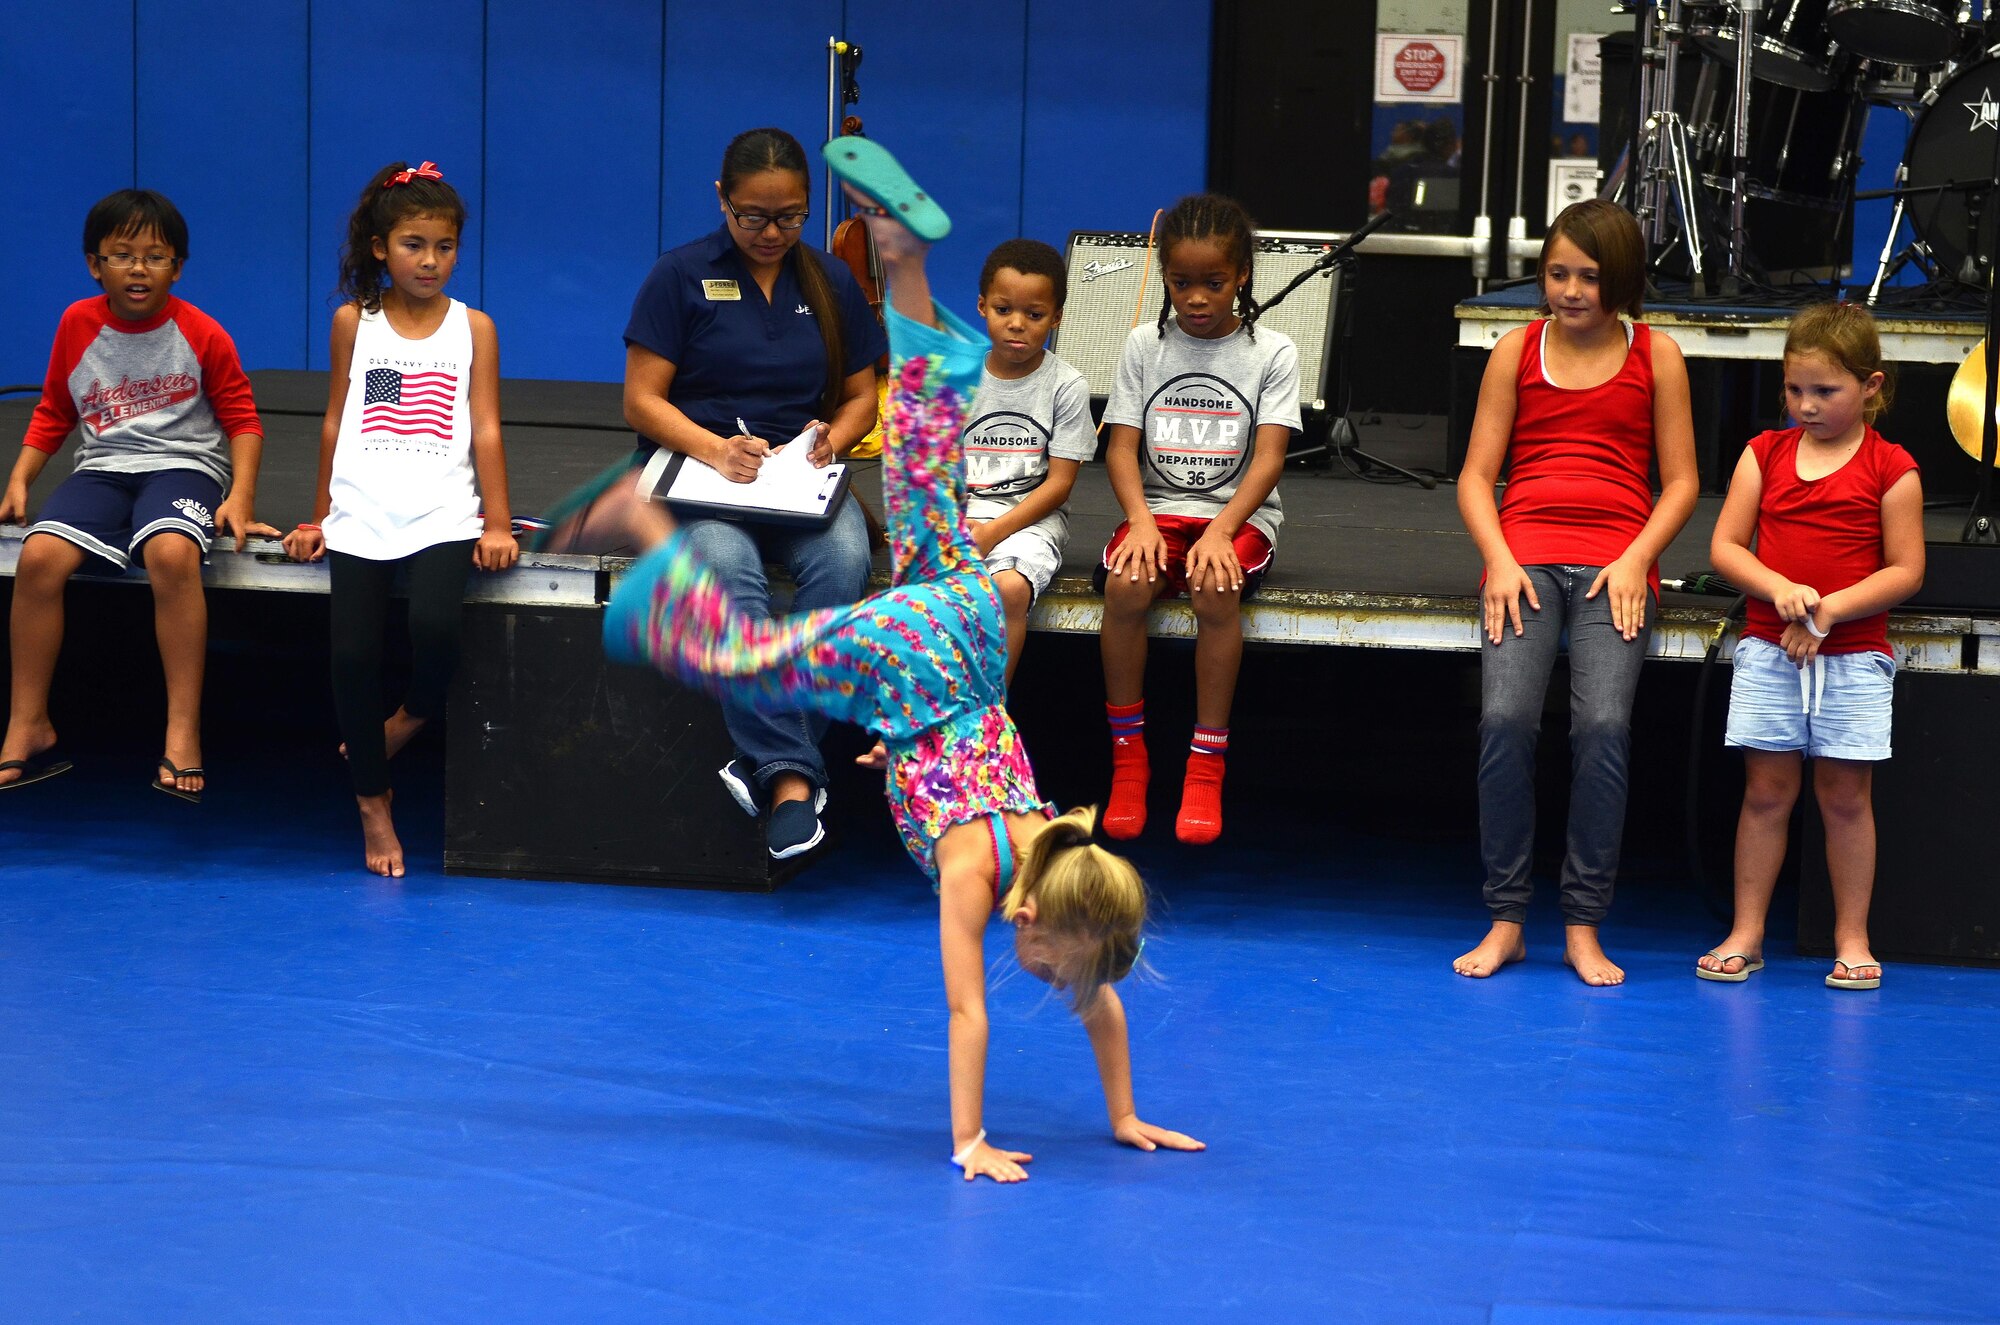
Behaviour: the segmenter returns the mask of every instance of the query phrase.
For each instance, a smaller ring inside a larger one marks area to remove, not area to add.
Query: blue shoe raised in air
[[[783,802],[773,807],[766,828],[767,849],[774,860],[789,859],[812,849],[824,841],[825,831],[819,815],[826,805],[827,794],[824,788],[817,788],[808,799]]]
[[[826,143],[822,150],[823,157],[837,177],[868,197],[884,214],[894,217],[918,237],[933,244],[950,234],[951,223],[947,214],[921,189],[889,151],[874,141],[857,135],[844,135]]]

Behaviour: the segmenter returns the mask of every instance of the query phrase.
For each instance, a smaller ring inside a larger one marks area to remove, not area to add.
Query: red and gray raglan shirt
[[[176,297],[156,316],[144,322],[123,322],[111,313],[108,298],[101,295],[71,304],[60,320],[42,395],[30,421],[23,444],[53,454],[73,428],[81,427],[75,469],[127,473],[189,468],[210,474],[227,492],[231,480],[230,437],[263,433],[249,384],[232,341],[214,319]]]

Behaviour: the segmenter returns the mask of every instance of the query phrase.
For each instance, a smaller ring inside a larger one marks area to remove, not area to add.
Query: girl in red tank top
[[[1533,851],[1535,749],[1547,684],[1563,639],[1569,644],[1572,699],[1572,798],[1561,890],[1566,924],[1565,961],[1589,985],[1620,984],[1624,972],[1604,954],[1598,936],[1615,880],[1625,812],[1630,706],[1648,641],[1649,601],[1657,594],[1657,559],[1692,512],[1698,487],[1686,366],[1674,341],[1618,314],[1640,315],[1645,272],[1644,241],[1632,216],[1610,202],[1591,200],[1567,208],[1551,227],[1540,258],[1544,318],[1501,339],[1489,360],[1458,493],[1460,513],[1483,558],[1480,828],[1491,929],[1479,945],[1453,963],[1459,974],[1482,978],[1526,956],[1524,933]],[[1655,463],[1662,483],[1656,500],[1650,478]],[[1495,501],[1503,471],[1507,478],[1504,500]]]
[[[1825,984],[1838,989],[1877,989],[1883,971],[1872,955],[1866,926],[1876,860],[1871,798],[1873,761],[1887,758],[1894,664],[1887,641],[1886,613],[1920,587],[1924,566],[1922,494],[1914,460],[1871,427],[1888,403],[1889,387],[1873,317],[1859,305],[1823,304],[1799,312],[1789,327],[1784,359],[1784,394],[1795,426],[1754,438],[1739,460],[1710,548],[1714,566],[1749,596],[1747,623],[1735,654],[1727,743],[1745,751],[1746,787],[1736,846],[1735,917],[1731,934],[1696,963],[1700,978],[1739,984],[1761,968],[1765,924],[1807,755],[1814,759],[1814,787],[1826,829],[1826,853],[1835,909],[1835,962]]]

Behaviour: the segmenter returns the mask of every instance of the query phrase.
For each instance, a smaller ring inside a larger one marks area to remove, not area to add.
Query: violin
[[[880,259],[865,224],[859,217],[849,216],[836,227],[832,242],[832,253],[847,264],[879,321],[882,317],[884,283]],[[842,119],[841,136],[865,136],[861,117],[849,115]],[[889,366],[886,354],[877,364],[878,372],[886,374]]]

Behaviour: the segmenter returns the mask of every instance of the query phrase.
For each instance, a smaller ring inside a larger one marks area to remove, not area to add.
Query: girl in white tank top
[[[457,657],[460,614],[469,570],[503,571],[517,560],[499,425],[497,342],[491,319],[442,293],[455,267],[465,216],[463,202],[430,161],[415,167],[397,161],[371,178],[350,218],[340,286],[349,301],[335,313],[330,339],[331,395],[322,429],[318,495],[313,522],[300,524],[284,541],[297,561],[330,560],[334,702],[364,831],[364,857],[369,871],[400,878],[406,867],[390,813],[387,761],[431,718],[440,716]],[[401,706],[384,721],[381,645],[392,584],[399,576],[406,582],[413,653],[411,687]]]

